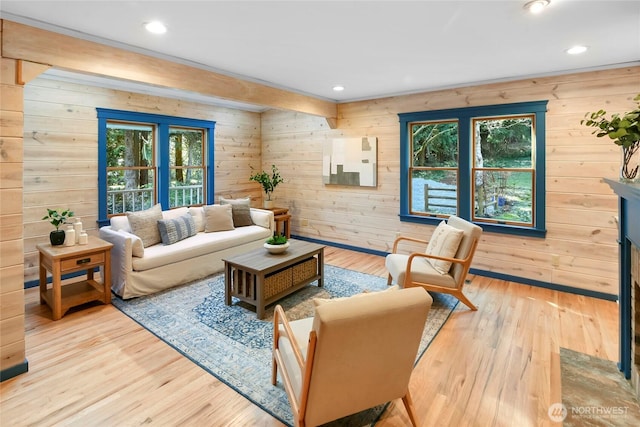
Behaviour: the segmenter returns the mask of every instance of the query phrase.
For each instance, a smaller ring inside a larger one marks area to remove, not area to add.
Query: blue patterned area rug
[[[223,382],[285,424],[293,425],[293,418],[286,394],[280,380],[275,387],[271,383],[272,317],[275,304],[267,308],[264,320],[257,320],[254,308],[234,298],[231,307],[224,304],[224,276],[219,274],[209,278],[148,296],[125,300],[116,297],[111,301],[115,306],[152,333]],[[350,296],[367,290],[372,291],[387,289],[386,279],[332,266],[325,265],[324,288],[318,288],[315,282],[279,301],[290,320],[313,316],[312,298],[325,298]],[[442,294],[432,294],[434,301],[430,311],[416,361],[420,358],[458,303],[456,298]],[[329,424],[333,426],[358,426],[373,425],[387,406],[380,406]]]

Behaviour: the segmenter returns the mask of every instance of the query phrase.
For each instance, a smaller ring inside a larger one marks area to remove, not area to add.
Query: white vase
[[[73,228],[75,232],[75,244],[79,243],[79,239],[81,234],[83,231],[83,225],[80,219],[81,218],[76,218],[74,223],[73,224]]]
[[[82,231],[79,236],[78,241],[78,242],[80,245],[84,245],[88,244],[88,234],[84,231]]]
[[[76,242],[76,236],[73,224],[68,224],[66,229],[65,232],[65,237],[64,246],[74,246]]]
[[[264,200],[263,205],[264,208],[267,209],[271,209],[275,207],[275,201],[271,200]]]

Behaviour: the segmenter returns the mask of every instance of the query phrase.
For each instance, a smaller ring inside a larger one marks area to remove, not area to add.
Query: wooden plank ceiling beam
[[[33,27],[7,20],[2,20],[2,57],[42,64],[68,70],[126,80],[199,93],[205,95],[277,109],[296,111],[326,118],[330,127],[335,128],[337,121],[337,107],[336,103],[280,89],[153,57]]]

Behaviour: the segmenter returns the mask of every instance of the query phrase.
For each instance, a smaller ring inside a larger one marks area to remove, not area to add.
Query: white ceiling
[[[492,1],[488,0],[446,1],[213,1],[61,1],[1,0],[0,7],[3,18],[184,63],[324,99],[342,102],[471,85],[578,71],[640,64],[640,1],[551,0],[550,6],[540,15],[530,15],[523,7],[527,0]],[[141,24],[153,20],[161,20],[168,26],[168,33],[159,36],[147,33]],[[564,50],[576,44],[589,46],[587,53],[577,56],[568,55]],[[346,86],[344,92],[333,92],[332,87],[337,84]],[[139,86],[138,91],[155,90]]]

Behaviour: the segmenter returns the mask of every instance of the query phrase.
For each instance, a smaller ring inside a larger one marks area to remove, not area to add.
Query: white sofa
[[[100,238],[113,244],[111,255],[111,289],[123,299],[127,299],[153,293],[209,276],[224,269],[224,258],[261,247],[266,240],[274,234],[274,216],[272,211],[250,208],[250,216],[254,224],[223,231],[204,232],[203,220],[196,221],[198,233],[170,245],[159,243],[144,248],[142,240],[132,232],[127,216],[111,217],[110,226],[101,227],[99,231]],[[193,208],[184,207],[161,212],[163,219],[172,219],[188,213],[197,217],[204,217],[203,207]]]

